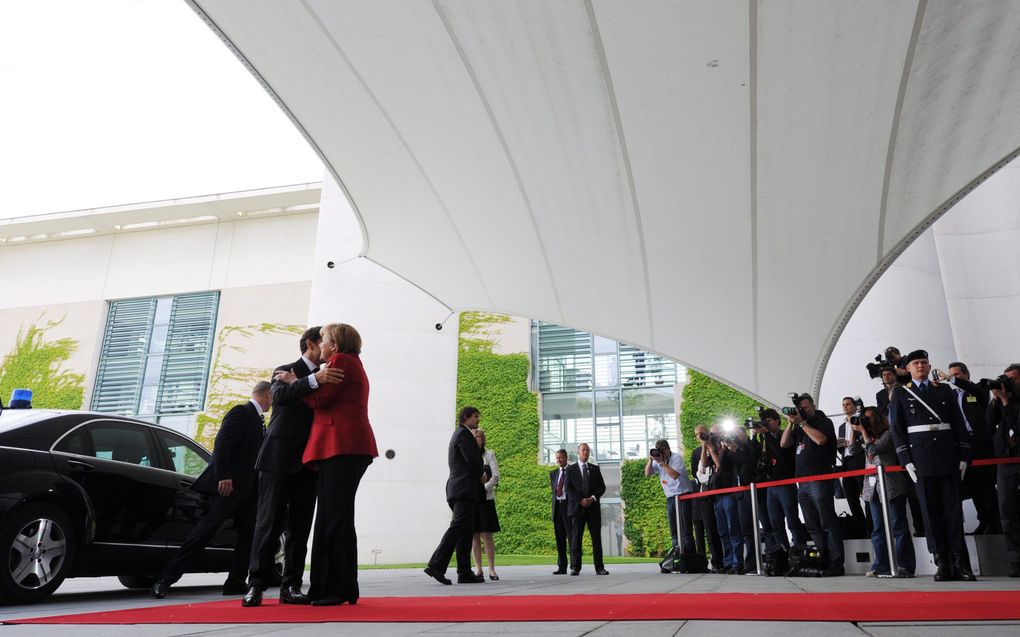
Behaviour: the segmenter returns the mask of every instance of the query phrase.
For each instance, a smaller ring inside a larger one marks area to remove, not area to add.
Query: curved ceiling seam
[[[927,0],[919,0],[910,38],[905,56],[897,97],[892,119],[884,170],[878,222],[876,264],[881,263],[884,257],[885,229],[887,214],[888,196],[891,183],[891,178],[900,121],[905,100],[906,92],[927,5]]]
[[[456,310],[440,299],[427,289],[416,283],[411,279],[397,271],[390,266],[385,265],[366,255],[364,255],[357,258],[363,259],[391,273],[402,280],[409,285],[420,291],[432,299],[437,303],[452,313],[458,312],[462,310]]]
[[[758,0],[749,0],[748,11],[749,35],[749,69],[749,176],[751,252],[751,289],[752,316],[751,335],[752,341],[751,356],[752,380],[756,392],[760,387],[759,352],[759,270],[757,205],[758,201],[758,135],[757,126],[758,106],[757,99],[758,77]]]
[[[648,260],[642,218],[624,128],[603,42],[592,2],[592,0],[585,0],[585,7],[595,47],[598,55],[617,132],[621,155],[627,178],[641,259],[649,335],[649,340],[653,345],[656,341]]]
[[[358,207],[345,184],[316,142],[296,117],[285,102],[270,85],[261,74],[212,18],[198,4],[198,0],[186,0],[187,3],[198,16],[219,38],[243,65],[269,96],[273,100],[296,129],[309,145],[333,178],[344,194],[354,214],[361,233],[362,244],[361,254],[367,253],[369,243],[369,238],[366,224]]]
[[[884,259],[869,274],[848,301],[829,337],[815,372],[812,385],[817,393],[820,386],[831,355],[841,335],[857,308],[877,281],[905,250],[932,225],[965,197],[1012,161],[1020,157],[1020,147],[1018,147],[951,196],[920,222],[895,245]]]
[[[474,272],[481,288],[490,305],[493,304],[492,297],[487,285],[471,252],[458,227],[454,222],[444,201],[416,155],[393,120],[376,95],[371,89],[366,81],[317,14],[308,4],[307,0],[299,0],[302,5],[336,52],[341,58],[380,114],[416,168],[444,214],[462,248],[463,253]]]
[[[557,285],[544,239],[540,231],[531,201],[526,190],[517,164],[510,150],[505,137],[489,101],[483,90],[474,68],[468,59],[448,17],[439,0],[433,0],[433,6],[461,60],[481,102],[511,170],[521,196],[544,263],[549,280],[553,299],[561,321],[564,316]]]

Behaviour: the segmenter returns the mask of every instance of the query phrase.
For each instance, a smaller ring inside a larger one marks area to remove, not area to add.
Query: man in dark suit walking
[[[317,490],[316,475],[302,464],[302,456],[308,439],[313,417],[312,410],[300,399],[314,391],[322,384],[339,383],[343,377],[343,371],[335,368],[320,368],[321,325],[305,330],[300,339],[301,359],[275,369],[271,388],[272,412],[268,431],[257,458],[256,469],[259,473],[258,504],[249,566],[248,591],[242,601],[244,607],[260,606],[264,592],[274,578],[277,543],[285,521],[287,533],[284,549],[284,566],[280,588],[280,603],[307,604],[311,601],[301,591],[308,542],[315,506]]]
[[[193,559],[197,558],[229,519],[234,518],[237,540],[229,573],[223,587],[223,595],[240,595],[246,592],[245,578],[250,552],[256,505],[256,486],[255,463],[264,435],[264,413],[270,406],[270,382],[262,381],[255,385],[249,401],[232,407],[225,416],[215,439],[212,461],[192,486],[194,490],[214,494],[207,514],[196,525],[178,551],[164,568],[150,591],[158,599],[165,597],[170,588],[183,574]]]
[[[568,468],[566,478],[567,505],[568,515],[571,519],[570,572],[572,576],[578,576],[581,568],[581,550],[585,526],[587,525],[592,543],[592,557],[596,575],[609,575],[608,571],[604,568],[601,535],[601,516],[599,500],[606,491],[606,486],[599,467],[588,463],[590,448],[585,442],[578,445],[578,462]]]
[[[894,391],[890,407],[891,428],[899,461],[916,485],[925,524],[929,551],[934,555],[938,566],[934,581],[958,580],[974,581],[964,541],[962,504],[959,495],[961,482],[971,457],[970,434],[966,431],[956,392],[947,385],[928,382],[928,375],[931,369],[926,350],[917,350],[907,354],[907,367],[912,379],[910,383]]]
[[[550,472],[550,479],[552,494],[552,512],[557,553],[557,570],[552,573],[555,575],[567,574],[567,548],[571,530],[569,517],[567,511],[566,475],[568,465],[566,449],[561,449],[556,452],[556,462],[558,466]]]
[[[449,478],[446,487],[446,497],[453,514],[452,521],[423,572],[445,586],[453,583],[444,576],[454,552],[456,551],[458,583],[483,583],[485,578],[476,576],[471,566],[471,549],[478,495],[485,492],[479,487],[487,480],[483,471],[482,454],[472,432],[478,425],[480,414],[478,409],[470,406],[462,408],[458,417],[458,425],[451,438],[448,449]]]

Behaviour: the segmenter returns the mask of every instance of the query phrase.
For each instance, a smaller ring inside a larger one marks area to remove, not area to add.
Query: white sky
[[[38,0],[0,0],[0,218],[318,181],[323,178],[322,164],[296,129],[244,67],[183,0]]]

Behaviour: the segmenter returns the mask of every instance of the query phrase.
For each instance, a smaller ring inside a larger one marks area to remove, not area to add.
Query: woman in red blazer
[[[326,366],[343,369],[343,381],[338,384],[324,384],[303,399],[314,411],[312,427],[302,461],[319,471],[317,509],[311,560],[310,587],[308,595],[314,605],[356,604],[359,597],[357,577],[357,539],[355,525],[355,498],[360,481],[368,466],[378,454],[373,431],[368,419],[369,383],[360,359],[361,337],[351,325],[330,323],[322,328],[321,354]]]

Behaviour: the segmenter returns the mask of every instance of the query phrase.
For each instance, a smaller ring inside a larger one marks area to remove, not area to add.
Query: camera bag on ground
[[[659,564],[661,572],[666,573],[670,573],[675,572],[688,574],[708,572],[708,562],[705,555],[697,553],[683,553],[681,548],[673,546]]]
[[[822,559],[818,550],[814,547],[804,547],[797,550],[792,549],[789,558],[789,568],[786,574],[789,577],[822,577],[826,575],[827,563]]]
[[[786,548],[782,545],[778,543],[765,549],[762,556],[762,561],[763,571],[766,576],[785,576],[788,572],[790,567],[789,556]]]

